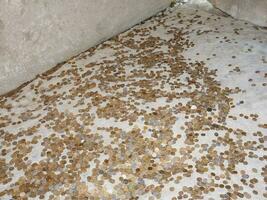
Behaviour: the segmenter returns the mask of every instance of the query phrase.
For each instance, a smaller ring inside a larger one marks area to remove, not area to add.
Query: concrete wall
[[[155,14],[169,5],[172,0],[0,0],[0,94],[8,91],[33,78],[39,73],[44,72],[58,63],[63,61],[114,35],[127,29],[139,22]]]
[[[260,26],[266,26],[267,28],[267,0],[208,0],[216,7],[236,18],[252,22],[253,23]]]

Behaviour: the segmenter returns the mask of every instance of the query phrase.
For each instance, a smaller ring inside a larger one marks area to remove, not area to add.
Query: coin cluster
[[[201,16],[196,9],[191,16],[172,10],[167,10],[121,34],[59,65],[47,72],[38,76],[30,83],[0,98],[0,199],[108,199],[112,200],[139,199],[188,199],[192,200],[203,199],[267,199],[267,191],[257,189],[267,183],[266,148],[266,138],[267,124],[258,122],[259,118],[265,117],[254,112],[234,114],[230,111],[246,103],[246,99],[236,102],[235,96],[241,93],[244,89],[236,86],[230,87],[223,86],[218,79],[217,70],[211,69],[204,60],[192,61],[185,58],[184,53],[190,51],[196,44],[190,39],[192,27],[206,23],[210,20],[219,21],[225,19],[216,15]],[[257,124],[255,131],[249,132],[241,126],[232,126],[229,121],[247,120],[247,124],[253,123]],[[219,31],[211,26],[210,30],[197,30],[196,35],[207,35]],[[239,73],[241,69],[237,66],[224,66],[231,73]],[[231,42],[231,38],[218,38],[218,42],[225,43]],[[241,29],[232,29],[237,34],[243,34]],[[250,83],[256,85],[256,81],[248,79]],[[233,54],[232,60],[239,59]],[[211,60],[218,55],[213,54]],[[263,72],[255,72],[261,76]]]

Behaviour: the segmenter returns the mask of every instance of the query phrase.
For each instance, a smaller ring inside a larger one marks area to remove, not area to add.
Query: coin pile
[[[191,199],[267,199],[267,189],[258,190],[267,183],[266,150],[266,123],[261,123],[257,120],[264,117],[254,112],[235,114],[230,111],[246,103],[246,99],[236,102],[235,97],[242,93],[243,89],[237,86],[229,87],[221,85],[216,69],[211,69],[204,60],[195,61],[186,59],[184,54],[196,46],[190,38],[192,29],[213,20],[219,22],[225,18],[209,14],[202,15],[192,8],[191,14],[169,10],[165,11],[137,26],[61,64],[41,75],[27,85],[11,93],[0,98],[0,199],[7,199],[133,199]],[[255,131],[248,131],[242,126],[232,126],[233,122],[243,120],[256,124]],[[197,30],[195,35],[200,36],[216,33],[219,29],[210,27],[211,30]],[[229,65],[224,68],[231,73],[240,73],[241,67]],[[231,43],[231,37],[217,40],[223,43]],[[216,54],[207,60],[216,59]],[[237,60],[238,56],[233,55],[232,59]],[[242,30],[238,30],[238,34],[242,34]]]

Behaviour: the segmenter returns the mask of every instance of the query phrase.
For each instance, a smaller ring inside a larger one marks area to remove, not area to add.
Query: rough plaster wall
[[[252,22],[253,23],[260,26],[267,26],[267,0],[208,0],[216,7],[236,18],[241,19]]]
[[[153,15],[159,11],[165,8],[170,4],[171,0],[52,0],[0,0],[0,93],[4,93],[33,78],[39,73],[43,72],[61,62],[116,34]]]

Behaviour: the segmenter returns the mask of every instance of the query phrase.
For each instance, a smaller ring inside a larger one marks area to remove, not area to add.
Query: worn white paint
[[[45,0],[40,1],[32,0],[0,0],[0,94],[15,88],[22,83],[32,79],[39,73],[43,72],[61,62],[116,34],[129,28],[135,24],[155,14],[169,5],[172,0],[72,0],[55,0],[57,1]]]

